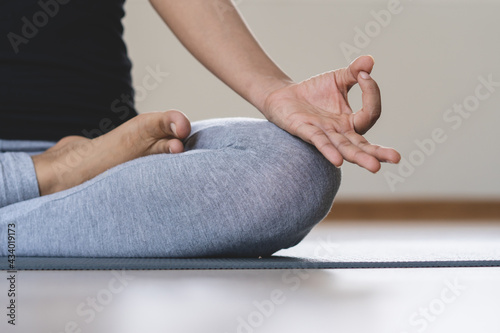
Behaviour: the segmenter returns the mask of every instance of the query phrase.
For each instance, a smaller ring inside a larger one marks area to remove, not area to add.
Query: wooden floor
[[[353,201],[341,200],[335,202],[331,211],[326,220],[330,221],[337,220],[396,220],[400,221],[409,220],[447,220],[451,221],[464,220],[487,220],[500,222],[500,200],[483,200],[479,201],[463,200],[419,200],[383,201],[365,200]]]

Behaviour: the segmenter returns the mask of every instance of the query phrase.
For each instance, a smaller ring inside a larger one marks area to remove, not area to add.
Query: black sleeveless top
[[[95,137],[109,131],[137,114],[133,104],[133,91],[130,72],[131,66],[126,47],[122,39],[123,27],[120,21],[124,15],[123,5],[125,0],[0,0],[0,139],[39,140],[55,141],[67,135],[79,135]]]

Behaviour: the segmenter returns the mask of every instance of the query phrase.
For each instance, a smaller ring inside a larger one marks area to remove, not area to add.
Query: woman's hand
[[[188,1],[166,0],[150,0],[153,6],[165,22],[188,50],[208,69],[235,91],[262,112],[266,118],[288,132],[301,138],[307,142],[314,144],[325,157],[337,166],[341,165],[344,159],[357,164],[373,172],[379,171],[381,161],[398,163],[400,156],[395,150],[370,144],[362,136],[376,121],[381,111],[379,90],[375,81],[368,76],[363,80],[363,73],[370,73],[374,63],[371,57],[366,56],[356,59],[349,67],[317,76],[298,84],[293,83],[289,77],[275,64],[263,50],[250,32],[231,0],[192,0]],[[358,82],[363,92],[363,108],[354,114],[350,108],[347,99],[348,90]]]
[[[353,61],[348,67],[329,72],[316,76],[297,84],[290,84],[274,91],[266,98],[263,113],[273,123],[292,134],[315,146],[328,160],[338,167],[342,164],[344,159],[365,168],[374,173],[378,171],[381,166],[380,162],[398,163],[401,157],[396,150],[369,143],[362,135],[368,131],[375,123],[381,114],[381,104],[380,91],[377,84],[369,75],[375,62],[371,56],[362,56]],[[358,82],[362,91],[362,108],[354,114],[349,105],[347,93]]]

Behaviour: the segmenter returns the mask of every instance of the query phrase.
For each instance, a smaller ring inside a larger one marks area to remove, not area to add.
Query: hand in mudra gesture
[[[356,164],[374,173],[380,169],[382,162],[398,163],[401,157],[396,150],[369,143],[363,136],[375,123],[381,114],[381,101],[379,87],[369,74],[372,70],[374,63],[373,57],[368,56],[361,56],[352,62],[348,67],[318,75],[299,83],[292,83],[271,93],[266,100],[264,114],[269,120],[290,133],[313,145],[331,162],[338,167],[346,160]],[[355,84],[359,84],[362,92],[362,108],[354,113],[348,104],[348,92]]]

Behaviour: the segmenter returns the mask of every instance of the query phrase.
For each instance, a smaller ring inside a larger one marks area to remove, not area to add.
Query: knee
[[[233,175],[238,175],[232,180],[227,180],[231,193],[223,193],[213,198],[214,205],[222,207],[226,210],[219,220],[229,227],[219,235],[219,241],[224,244],[222,252],[219,247],[210,254],[224,256],[268,256],[279,250],[296,245],[308,234],[310,230],[328,214],[340,185],[341,171],[333,165],[313,146],[294,136],[265,120],[242,118],[227,118],[229,119],[204,121],[193,124],[193,132],[186,142],[186,149],[227,149],[232,151],[230,161]]]
[[[253,249],[257,252],[251,254],[265,256],[270,255],[278,250],[291,247],[299,243],[317,223],[324,219],[331,209],[336,194],[340,186],[341,174],[340,169],[331,164],[315,147],[271,124],[260,128],[256,129],[256,136],[264,139],[260,146],[256,145],[255,152],[256,157],[255,164],[259,163],[260,206],[254,207],[255,214],[254,227],[259,232],[251,233],[255,236]]]

